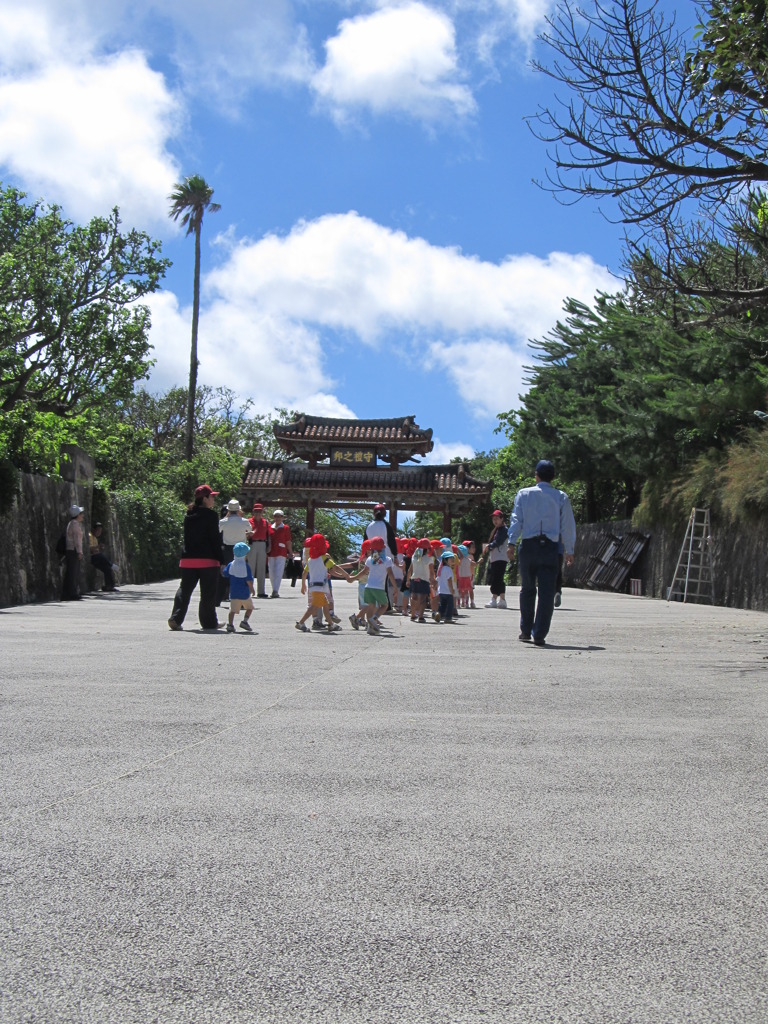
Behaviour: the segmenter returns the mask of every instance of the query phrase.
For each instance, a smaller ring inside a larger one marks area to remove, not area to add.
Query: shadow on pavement
[[[593,645],[579,646],[554,644],[547,642],[544,646],[540,648],[533,644],[527,643],[522,645],[537,650],[573,651],[582,651],[586,652],[593,651],[606,651],[605,647]]]
[[[159,603],[172,604],[173,598],[169,599],[168,595],[153,594],[143,590],[128,591],[119,588],[116,592],[108,592],[94,591],[83,594],[83,599],[90,599],[102,601],[119,602],[125,603],[126,602]],[[142,585],[135,585],[139,587]]]

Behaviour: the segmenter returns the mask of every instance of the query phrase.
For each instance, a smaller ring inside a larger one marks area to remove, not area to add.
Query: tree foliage
[[[136,381],[145,376],[149,367],[149,311],[136,301],[157,289],[169,262],[160,257],[160,244],[139,231],[121,232],[118,209],[106,217],[94,217],[87,226],[77,226],[63,217],[59,208],[39,202],[29,204],[23,192],[9,187],[0,193],[0,410],[5,414],[49,413],[71,417],[86,400],[91,407],[120,400],[130,394]]]
[[[599,296],[592,308],[571,298],[565,305],[566,316],[547,337],[531,344],[540,361],[529,369],[529,389],[522,409],[501,415],[500,424],[510,438],[516,465],[534,465],[539,457],[552,458],[564,482],[581,482],[585,488],[584,518],[592,521],[631,513],[638,503],[645,483],[682,473],[702,452],[721,449],[737,439],[752,417],[752,409],[763,403],[768,382],[764,332],[751,326],[678,328],[670,317],[628,291],[614,296]]]

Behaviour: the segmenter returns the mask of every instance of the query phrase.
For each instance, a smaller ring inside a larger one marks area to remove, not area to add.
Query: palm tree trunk
[[[194,271],[192,326],[190,360],[189,387],[187,409],[186,439],[185,452],[186,460],[191,461],[193,456],[194,434],[194,419],[198,365],[197,345],[198,337],[200,279],[200,254],[201,222],[195,225],[195,248]]]

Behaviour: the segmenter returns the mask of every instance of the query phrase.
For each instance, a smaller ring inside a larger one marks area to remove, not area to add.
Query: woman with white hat
[[[80,576],[83,553],[83,530],[82,525],[85,508],[73,503],[68,510],[69,520],[65,531],[66,541],[65,557],[66,561],[66,568],[62,591],[62,601],[77,600],[81,599],[80,586]]]
[[[219,523],[219,529],[222,537],[223,555],[222,564],[228,564],[234,556],[234,545],[245,542],[250,528],[247,521],[242,515],[241,505],[238,499],[232,497],[226,505],[226,513]],[[224,601],[228,599],[229,591],[229,580],[222,575],[218,583],[216,605],[218,606]]]

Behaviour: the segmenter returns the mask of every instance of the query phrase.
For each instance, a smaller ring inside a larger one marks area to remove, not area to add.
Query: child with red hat
[[[395,581],[392,569],[393,560],[386,552],[385,540],[381,537],[375,536],[370,539],[370,555],[365,561],[368,577],[364,593],[365,604],[358,614],[350,615],[350,624],[357,630],[367,619],[367,632],[371,635],[378,635],[380,627],[379,616],[387,607],[386,585],[389,580],[395,587]]]
[[[304,632],[309,632],[309,628],[305,624],[316,609],[320,609],[325,617],[329,632],[338,631],[341,627],[334,622],[332,617],[328,581],[328,569],[325,563],[324,559],[329,547],[328,542],[322,534],[314,534],[307,541],[308,557],[305,573],[305,577],[302,581],[302,593],[306,592],[307,582],[309,591],[309,604],[303,616],[295,624],[297,630]]]

